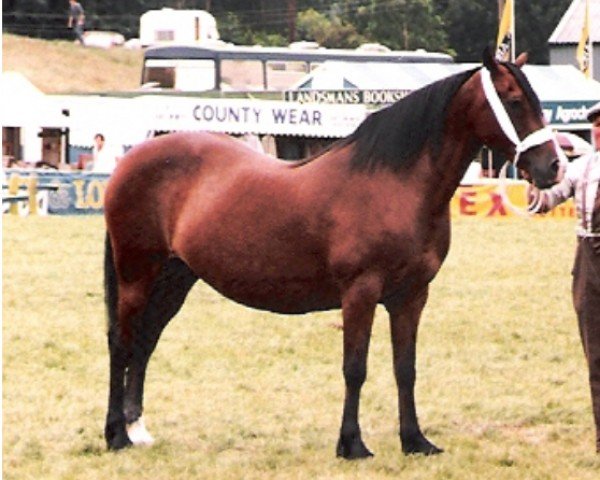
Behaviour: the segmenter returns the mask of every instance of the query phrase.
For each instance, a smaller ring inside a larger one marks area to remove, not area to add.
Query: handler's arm
[[[574,163],[568,166],[563,179],[557,184],[550,188],[542,190],[539,192],[541,196],[541,204],[540,213],[545,213],[567,200],[575,194],[575,190],[579,176],[579,166]]]

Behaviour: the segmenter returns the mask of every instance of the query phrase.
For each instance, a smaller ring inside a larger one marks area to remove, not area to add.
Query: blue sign
[[[85,172],[67,172],[48,170],[6,169],[7,178],[17,177],[22,178],[24,185],[32,174],[36,176],[40,187],[47,185],[53,185],[59,188],[48,191],[48,214],[67,215],[98,214],[103,213],[104,195],[109,176],[105,174]]]
[[[547,101],[541,102],[544,115],[548,123],[552,125],[564,125],[589,124],[587,117],[587,110],[598,102],[594,99],[589,101],[571,101],[553,102]]]

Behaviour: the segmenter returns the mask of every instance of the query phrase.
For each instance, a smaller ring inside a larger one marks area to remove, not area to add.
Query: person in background
[[[69,0],[70,5],[69,10],[68,24],[68,28],[73,29],[76,39],[80,42],[82,46],[86,46],[85,45],[83,34],[85,22],[85,17],[83,8],[80,3],[75,0]]]
[[[112,173],[117,164],[118,158],[114,151],[106,146],[105,138],[103,134],[99,133],[94,136],[93,162],[91,171],[95,173]]]
[[[572,293],[574,307],[578,317],[580,335],[589,370],[589,380],[596,431],[596,451],[600,454],[600,190],[599,186],[600,176],[600,101],[588,111],[587,118],[592,124],[592,137],[593,151],[578,158],[568,164],[563,180],[554,186],[539,192],[543,213],[574,196],[578,220],[577,229],[577,247],[573,270]]]

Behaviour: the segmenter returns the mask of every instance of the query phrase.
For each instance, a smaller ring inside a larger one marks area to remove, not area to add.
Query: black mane
[[[431,142],[435,153],[439,153],[445,120],[447,106],[459,88],[478,70],[478,68],[456,74],[433,83],[413,92],[395,103],[368,116],[353,133],[341,141],[342,145],[354,144],[353,167],[361,169],[373,169],[379,166],[383,166],[398,170],[412,165],[427,142]]]

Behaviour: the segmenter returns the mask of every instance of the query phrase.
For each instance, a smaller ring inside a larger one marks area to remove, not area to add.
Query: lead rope
[[[521,141],[511,120],[499,97],[491,78],[491,72],[485,67],[480,71],[483,90],[490,106],[503,132],[515,147],[515,155],[512,164],[516,167],[520,159],[521,154],[529,149],[549,141],[553,142],[561,164],[567,164],[566,156],[560,147],[554,133],[550,127],[546,126],[531,133]],[[527,193],[528,205],[526,209],[517,206],[510,200],[506,191],[506,173],[510,162],[506,161],[499,173],[499,189],[503,202],[513,211],[524,216],[529,216],[538,212],[543,205],[543,197],[540,191],[533,186]]]

